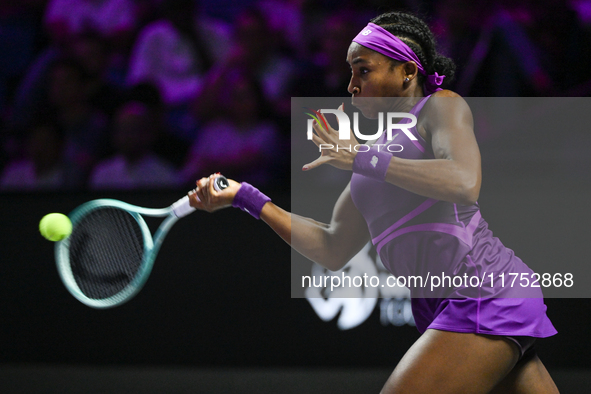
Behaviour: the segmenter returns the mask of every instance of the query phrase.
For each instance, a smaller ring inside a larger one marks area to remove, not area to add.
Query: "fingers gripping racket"
[[[73,230],[70,236],[56,244],[55,252],[58,271],[63,282],[70,293],[82,303],[95,308],[110,308],[126,302],[138,293],[147,280],[160,247],[169,230],[177,220],[195,211],[189,204],[189,197],[185,196],[170,206],[162,209],[144,208],[113,199],[101,199],[90,201],[77,207],[69,216],[73,225]],[[142,216],[165,217],[153,237]],[[226,177],[218,176],[214,182],[215,189],[219,191],[229,187]]]

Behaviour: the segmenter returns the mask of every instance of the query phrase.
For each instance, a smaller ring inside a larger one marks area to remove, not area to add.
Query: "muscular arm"
[[[478,198],[481,182],[481,170],[480,155],[473,131],[473,121],[470,109],[465,101],[460,97],[451,92],[445,92],[440,96],[430,99],[423,109],[425,115],[424,120],[419,126],[419,130],[431,144],[435,156],[434,160],[411,160],[393,157],[386,175],[386,181],[417,194],[436,199],[467,205],[474,204]]]
[[[342,193],[335,205],[330,223],[326,224],[288,212],[270,202],[265,203],[259,217],[268,224],[278,235],[302,255],[330,270],[335,271],[341,268],[354,256],[359,252],[369,239],[369,233],[366,222],[352,202],[349,184]],[[211,212],[230,206],[242,184],[229,179],[229,187],[221,191],[215,191],[213,183],[208,181],[216,176],[212,175],[208,178],[202,178],[197,183],[197,189],[188,193],[191,206]]]
[[[331,222],[326,224],[288,212],[270,202],[265,205],[261,213],[261,218],[280,236],[297,251],[304,256],[330,270],[335,271],[343,267],[369,240],[369,233],[365,221],[352,202],[349,185],[337,200],[334,208]]]
[[[392,157],[386,175],[386,181],[414,193],[431,198],[466,205],[475,204],[479,194],[481,181],[481,170],[480,155],[473,130],[473,121],[471,111],[463,98],[451,91],[440,91],[427,101],[421,113],[417,127],[419,132],[432,147],[435,158],[430,160],[414,160]],[[326,131],[314,122],[314,127],[317,133],[312,137],[316,145],[328,143],[341,148],[339,149],[322,150],[321,157],[306,165],[302,169],[307,170],[326,164],[345,170],[351,171],[356,152],[346,149],[354,138],[352,131],[349,139],[341,141],[337,132],[331,127]]]

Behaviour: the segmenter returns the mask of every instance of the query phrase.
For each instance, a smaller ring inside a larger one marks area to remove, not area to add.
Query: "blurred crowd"
[[[0,4],[0,190],[69,190],[190,188],[198,177],[217,172],[259,185],[272,184],[289,185],[290,97],[346,97],[350,71],[344,57],[352,38],[374,15],[391,10],[407,10],[424,16],[436,34],[441,52],[454,59],[458,67],[455,80],[446,86],[465,96],[588,96],[591,91],[590,58],[591,0],[528,0],[524,1],[420,0],[379,1],[329,0],[3,0]]]

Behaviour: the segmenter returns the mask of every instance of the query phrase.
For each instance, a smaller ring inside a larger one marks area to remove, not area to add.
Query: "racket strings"
[[[74,231],[70,237],[70,263],[73,276],[84,295],[93,299],[104,299],[114,296],[129,285],[136,276],[141,267],[144,251],[144,238],[139,224],[131,214],[121,209],[109,207],[93,210],[77,223]]]

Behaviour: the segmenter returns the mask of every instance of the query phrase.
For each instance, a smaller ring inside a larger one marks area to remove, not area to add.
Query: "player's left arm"
[[[473,129],[473,119],[471,111],[468,105],[462,97],[450,91],[440,91],[428,100],[421,112],[421,118],[418,125],[419,131],[431,145],[435,156],[433,160],[412,160],[400,158],[393,156],[386,175],[386,181],[417,194],[436,199],[466,205],[474,204],[478,199],[481,183],[481,160]]]

